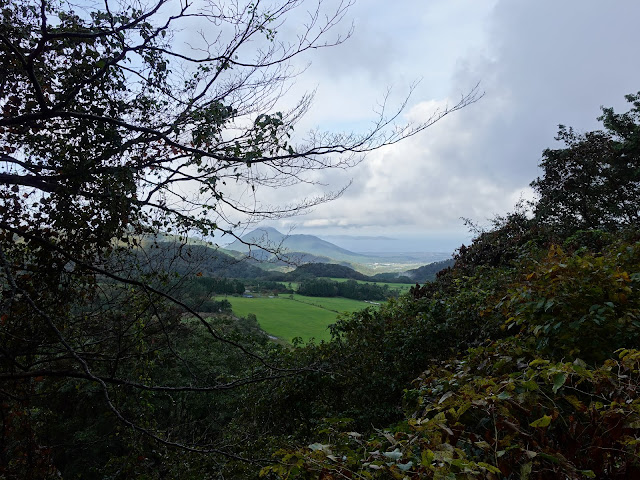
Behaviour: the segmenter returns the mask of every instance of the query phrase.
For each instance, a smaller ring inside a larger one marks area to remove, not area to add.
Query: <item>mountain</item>
[[[140,247],[133,248],[119,252],[119,256],[113,258],[114,265],[124,265],[135,266],[135,270],[142,272],[175,272],[182,276],[195,275],[208,277],[250,279],[268,277],[270,273],[243,258],[238,259],[212,246],[200,244],[187,244],[175,241],[152,241],[145,239]],[[161,240],[171,239],[169,236],[157,237]]]
[[[311,262],[330,263],[339,263],[348,265],[352,263],[364,263],[370,260],[368,256],[352,252],[312,235],[297,234],[285,235],[272,227],[261,227],[241,237],[244,242],[236,240],[224,248],[248,254],[257,259],[264,260],[272,260],[276,255],[266,250],[277,251],[277,256],[293,263],[307,263]],[[242,242],[257,245],[250,247]]]

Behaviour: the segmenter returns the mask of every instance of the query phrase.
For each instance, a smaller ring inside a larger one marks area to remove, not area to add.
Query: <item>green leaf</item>
[[[568,395],[564,397],[577,411],[581,412],[586,411],[587,408],[576,396],[572,395]]]
[[[308,449],[309,448],[314,451],[323,451],[327,453],[331,452],[329,443],[326,445],[318,443],[315,443],[308,445]]]
[[[530,368],[538,365],[545,365],[550,363],[550,361],[548,360],[540,359],[536,359],[529,363]]]
[[[423,450],[421,454],[421,465],[424,466],[429,466],[434,461],[435,457],[435,455],[433,451],[429,450]]]
[[[595,473],[591,470],[581,470],[577,472],[588,478],[596,478],[596,477]]]
[[[557,393],[557,392],[564,384],[567,378],[567,377],[566,373],[558,373],[553,376],[553,387],[552,389],[553,393]]]
[[[501,475],[501,470],[498,468],[492,465],[488,464],[484,462],[478,462],[477,465],[487,470],[492,473],[496,474]]]
[[[552,455],[551,455],[541,452],[540,451],[539,456],[542,458],[555,464],[560,464],[560,459]]]
[[[534,391],[539,389],[539,387],[537,383],[533,380],[528,380],[521,383],[521,384],[526,390],[530,391]]]
[[[454,394],[452,391],[448,391],[450,392],[447,392],[443,395],[442,396],[438,402],[438,404],[441,404],[449,398]]]
[[[530,424],[531,427],[544,428],[549,426],[551,422],[552,418],[551,416],[545,415],[544,416],[538,419],[531,423]]]

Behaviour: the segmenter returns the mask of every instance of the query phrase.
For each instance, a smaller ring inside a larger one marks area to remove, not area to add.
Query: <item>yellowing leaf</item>
[[[484,441],[478,441],[473,443],[475,444],[475,445],[485,450],[490,450],[491,448],[490,444],[488,442]]]
[[[544,416],[538,419],[531,423],[530,424],[531,427],[544,428],[549,426],[551,422],[552,418],[551,416],[545,415]]]
[[[576,396],[572,395],[568,395],[564,397],[576,410],[581,412],[587,410],[587,408]]]
[[[442,396],[439,401],[438,404],[441,404],[453,395],[453,393],[454,392],[451,391],[447,392],[443,395]]]

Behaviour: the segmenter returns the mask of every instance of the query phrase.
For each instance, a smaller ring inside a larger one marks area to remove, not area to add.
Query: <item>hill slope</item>
[[[295,234],[285,235],[273,228],[267,227],[262,227],[243,236],[241,240],[253,246],[248,245],[237,240],[225,248],[248,254],[257,259],[266,260],[272,259],[275,255],[266,250],[278,251],[280,256],[295,262],[305,262],[312,261],[326,263],[337,260],[341,263],[361,263],[369,260],[368,256],[349,251],[312,235]]]

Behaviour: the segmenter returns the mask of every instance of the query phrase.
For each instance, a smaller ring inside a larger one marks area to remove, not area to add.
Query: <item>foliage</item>
[[[246,281],[251,290],[263,293],[269,293],[273,295],[282,294],[293,294],[294,290],[288,286],[282,283],[271,280],[262,280],[254,279],[255,280]]]
[[[269,274],[257,266],[233,257],[222,252],[214,245],[201,245],[181,242],[177,237],[170,241],[148,240],[142,236],[141,247],[132,248],[120,253],[120,257],[124,257],[121,262],[135,267],[145,273],[152,273],[160,271],[170,272],[185,277],[199,275],[203,277],[238,279],[244,280],[258,278]],[[114,270],[123,267],[117,264],[110,265]]]
[[[252,315],[203,317],[198,311],[228,309],[228,300],[211,300],[213,291],[244,291],[244,282],[214,279],[224,257],[211,258],[207,247],[145,241],[164,230],[205,235],[231,233],[239,218],[249,221],[294,214],[335,197],[339,191],[289,205],[268,207],[228,196],[226,181],[242,184],[251,192],[309,181],[306,171],[354,165],[362,154],[419,132],[444,115],[476,100],[475,92],[420,125],[395,126],[398,113],[382,109],[371,130],[358,135],[312,132],[303,139],[293,129],[310,104],[306,96],[287,113],[274,110],[288,79],[288,60],[310,49],[341,43],[342,36],[327,39],[350,3],[340,3],[327,13],[321,0],[295,43],[281,42],[276,28],[301,1],[287,0],[265,11],[261,4],[211,1],[170,7],[165,0],[146,6],[130,3],[75,6],[60,0],[19,0],[2,6],[0,29],[0,150],[0,287],[0,476],[11,478],[152,478],[253,477],[276,449],[276,462],[262,470],[263,476],[293,478],[633,478],[640,475],[640,366],[638,202],[640,94],[627,97],[634,106],[626,115],[603,109],[604,131],[582,135],[560,128],[567,148],[544,152],[544,176],[533,183],[541,198],[532,217],[523,208],[498,219],[468,247],[461,247],[452,267],[439,273],[435,280],[381,306],[342,316],[331,329],[332,341],[285,347],[271,344]],[[180,34],[200,21],[209,24],[214,36],[193,47],[182,46]],[[358,282],[318,281],[300,286],[370,296]]]
[[[370,436],[342,429],[328,423],[316,435],[316,442],[295,451],[284,449],[277,453],[280,463],[262,470],[265,477],[276,474],[278,478],[487,478],[557,479],[574,478],[633,478],[640,473],[640,446],[637,435],[640,431],[640,398],[636,387],[640,381],[640,351],[622,349],[617,360],[611,359],[599,368],[591,368],[579,361],[555,363],[530,353],[511,339],[475,349],[463,359],[436,364],[422,375],[405,394],[406,420]]]
[[[339,366],[330,368],[339,378],[319,385],[307,379],[306,385],[340,395],[333,404],[328,398],[314,408],[328,420],[317,422],[315,431],[306,431],[297,448],[285,445],[276,453],[277,464],[262,470],[266,478],[356,478],[632,478],[640,473],[640,398],[637,393],[640,380],[637,283],[639,272],[637,230],[631,229],[615,237],[584,231],[566,240],[572,254],[553,244],[547,251],[528,248],[530,253],[501,267],[473,266],[474,277],[467,276],[469,261],[441,275],[436,282],[413,290],[411,295],[381,307],[380,311],[355,314],[334,327],[344,351]],[[328,360],[337,355],[328,343],[325,350]],[[394,411],[403,396],[404,416]],[[383,431],[369,428],[373,425],[392,425]],[[410,374],[418,378],[408,390]]]
[[[242,294],[245,290],[245,285],[243,281],[235,279],[223,278],[216,278],[200,276],[196,276],[189,279],[183,283],[184,295],[210,297],[216,294]]]
[[[546,245],[550,240],[552,233],[544,229],[535,221],[529,218],[523,205],[518,205],[515,211],[503,216],[498,216],[493,219],[493,228],[487,231],[481,231],[469,246],[462,245],[454,256],[456,269],[465,270],[469,275],[478,267],[482,266],[489,267],[505,267],[518,260],[530,256],[535,256],[538,250]]]
[[[534,337],[537,350],[553,358],[579,357],[590,363],[603,361],[616,349],[628,345],[640,345],[640,243],[613,243],[597,255],[578,251],[570,256],[559,247],[552,246],[547,256],[526,269],[526,275],[510,292],[504,308],[505,315],[509,317],[510,326],[519,325],[521,336]]]
[[[544,150],[541,166],[545,174],[531,183],[540,197],[536,207],[536,216],[539,222],[551,225],[568,233],[573,229],[615,229],[620,226],[636,224],[640,218],[640,112],[640,93],[626,96],[627,101],[633,105],[627,113],[616,114],[612,108],[603,108],[603,115],[599,118],[606,130],[578,134],[573,129],[560,126],[557,140],[564,142],[565,148]]]
[[[32,394],[21,403],[4,404],[2,408],[4,439],[1,450],[0,474],[10,478],[47,478],[45,472],[53,478],[133,478],[147,477],[204,478],[191,469],[199,465],[211,471],[211,478],[216,478],[215,458],[187,452],[177,453],[168,445],[158,444],[141,433],[113,420],[113,413],[102,399],[103,393],[98,386],[79,379],[61,377],[50,381],[43,376],[23,383],[21,388],[30,388]],[[151,332],[141,335],[149,326],[140,327],[135,348],[143,353],[144,362],[131,351],[129,360],[123,353],[121,368],[130,372],[129,379],[133,382],[155,381],[159,385],[191,384],[195,391],[177,389],[161,391],[143,390],[134,396],[130,393],[134,386],[124,384],[117,385],[110,391],[112,400],[123,415],[134,416],[143,427],[166,433],[169,438],[191,438],[193,443],[210,444],[218,442],[239,406],[240,396],[233,388],[220,391],[204,389],[197,391],[198,387],[232,382],[245,377],[251,368],[242,352],[233,346],[220,346],[213,342],[208,332],[197,322],[187,321],[170,330]],[[251,319],[235,319],[226,316],[209,319],[211,327],[257,353],[269,349],[268,338]],[[162,343],[167,334],[171,337],[173,355],[168,354]],[[30,449],[25,441],[31,437],[40,450]],[[42,444],[63,446],[43,449]]]
[[[251,415],[269,419],[269,431],[274,434],[294,432],[306,439],[311,429],[325,417],[347,417],[352,419],[354,428],[368,429],[373,425],[387,424],[400,418],[402,411],[400,407],[402,394],[408,383],[435,360],[447,358],[457,352],[480,343],[485,339],[501,335],[502,315],[494,309],[496,296],[503,296],[512,279],[505,272],[495,270],[476,277],[461,277],[455,279],[459,289],[457,296],[435,286],[428,296],[419,297],[405,296],[391,300],[377,309],[371,308],[340,317],[331,327],[332,341],[299,347],[291,352],[291,363],[305,365],[316,365],[314,369],[299,377],[282,379],[252,392]]]
[[[369,278],[361,273],[349,267],[342,265],[327,263],[309,263],[299,266],[294,270],[286,274],[286,279],[293,281],[301,280],[307,278],[327,277],[344,278],[359,280],[366,280]]]
[[[277,463],[261,470],[265,478],[516,478],[529,479],[634,478],[640,474],[640,397],[640,332],[638,294],[640,262],[637,224],[616,213],[615,201],[599,214],[604,222],[585,229],[579,212],[565,223],[552,221],[541,208],[554,208],[574,194],[599,197],[598,187],[606,183],[625,200],[638,188],[634,174],[615,176],[625,168],[636,169],[637,100],[633,112],[620,117],[605,109],[606,125],[618,122],[620,147],[619,168],[601,171],[613,177],[564,196],[560,189],[531,215],[523,208],[494,220],[492,229],[480,233],[470,246],[459,249],[454,267],[439,273],[435,281],[411,289],[410,295],[384,305],[378,312],[360,312],[335,324],[333,341],[317,350],[325,368],[336,375],[323,383],[309,376],[304,385],[333,395],[305,397],[302,389],[286,385],[284,392],[300,412],[300,420],[316,427],[298,431],[301,438],[292,444],[284,442],[275,455]],[[579,169],[584,145],[574,144],[565,151]],[[606,162],[600,153],[583,161]],[[401,397],[405,414],[400,414]]]

